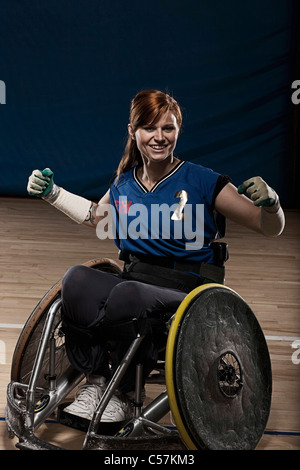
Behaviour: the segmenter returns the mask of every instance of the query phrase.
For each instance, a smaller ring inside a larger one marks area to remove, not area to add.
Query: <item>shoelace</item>
[[[109,403],[109,405],[115,406],[125,411],[130,405],[129,406],[129,401],[124,398],[123,399],[117,396],[113,395],[110,400]]]
[[[84,384],[78,388],[76,395],[76,399],[78,403],[82,402],[85,407],[91,405],[95,405],[100,399],[102,395],[102,391],[100,387],[94,384]],[[117,410],[122,411],[126,413],[131,411],[132,406],[130,400],[124,397],[123,399],[113,394],[105,410],[105,414],[113,416]]]
[[[101,397],[102,392],[99,386],[92,384],[85,384],[81,386],[77,389],[76,396],[76,400],[79,402],[85,402],[83,403],[91,402],[93,403]]]

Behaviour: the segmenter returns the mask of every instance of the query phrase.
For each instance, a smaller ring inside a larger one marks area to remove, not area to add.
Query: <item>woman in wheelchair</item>
[[[181,110],[177,102],[167,94],[156,90],[146,90],[137,94],[131,103],[127,144],[115,176],[106,194],[96,203],[58,187],[53,180],[53,172],[49,169],[33,171],[28,182],[28,193],[42,198],[80,224],[95,228],[99,238],[113,237],[124,261],[124,268],[121,275],[103,272],[84,266],[74,266],[64,276],[62,286],[62,301],[63,323],[69,360],[75,368],[85,373],[87,381],[78,391],[75,400],[65,411],[85,418],[90,419],[110,377],[110,361],[119,364],[127,345],[125,340],[118,340],[117,326],[115,340],[108,341],[102,334],[104,322],[117,325],[133,318],[163,317],[173,314],[188,292],[206,282],[224,282],[224,262],[227,256],[224,246],[211,243],[224,236],[226,218],[267,236],[278,236],[284,228],[284,216],[277,193],[259,177],[250,178],[237,188],[231,182],[230,178],[197,164],[180,160],[174,153],[182,122]],[[119,393],[113,396],[102,416],[102,421],[121,421],[129,417],[133,411],[131,404],[135,371],[133,363],[129,368],[119,387]],[[144,382],[156,362],[158,353],[155,338],[148,334],[134,361],[143,363]]]

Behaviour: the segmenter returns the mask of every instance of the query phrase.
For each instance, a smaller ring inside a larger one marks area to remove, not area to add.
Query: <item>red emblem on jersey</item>
[[[119,209],[119,213],[122,214],[128,213],[130,207],[132,203],[132,201],[123,201],[115,200],[116,207]]]

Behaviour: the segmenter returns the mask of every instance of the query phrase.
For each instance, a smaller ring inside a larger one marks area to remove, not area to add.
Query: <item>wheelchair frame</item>
[[[183,391],[185,395],[181,401],[183,385],[178,386],[177,368],[178,344],[184,342],[180,336],[180,332],[193,313],[193,306],[201,295],[219,290],[227,292],[232,292],[238,303],[243,301],[234,291],[222,285],[210,284],[200,287],[188,294],[169,323],[169,331],[166,350],[166,389],[147,406],[143,408],[141,397],[142,364],[137,365],[134,417],[119,428],[113,436],[100,434],[98,430],[105,407],[116,390],[130,363],[144,338],[137,321],[133,320],[136,333],[123,359],[113,375],[103,395],[89,424],[82,449],[87,450],[126,450],[131,449],[144,450],[163,449],[167,450],[188,448],[192,450],[214,448],[209,443],[211,436],[197,437],[197,424],[189,426],[190,417],[184,414],[190,412],[185,403],[189,398],[190,390]],[[58,373],[56,356],[61,353],[66,356],[63,344],[58,346],[60,339],[60,330],[57,324],[60,318],[60,309],[61,305],[60,290],[60,280],[36,307],[24,328],[23,332],[34,329],[41,318],[43,324],[40,338],[34,360],[32,370],[28,372],[28,378],[20,382],[20,369],[19,365],[27,354],[31,341],[21,336],[16,346],[12,368],[12,378],[7,388],[6,421],[10,437],[17,436],[19,441],[15,446],[20,449],[39,450],[57,450],[61,448],[36,437],[36,429],[56,410],[60,404],[82,380],[84,376],[69,365]],[[260,343],[258,349],[263,356],[263,361],[259,361],[258,372],[263,368],[267,378],[260,385],[266,396],[262,407],[264,408],[257,431],[249,444],[244,442],[232,444],[233,448],[252,448],[256,446],[263,432],[268,418],[271,399],[271,367],[267,348],[257,321],[254,316],[255,331],[260,333]],[[237,396],[240,392],[242,380],[232,365],[221,365],[222,374],[226,368],[226,387],[235,391]],[[88,261],[85,265],[115,273],[120,273],[118,265],[109,259]],[[157,424],[171,409],[177,428],[176,430]],[[235,405],[234,397],[222,397],[221,401]],[[231,442],[227,442],[225,438],[224,448],[230,448]],[[215,377],[220,377],[220,371],[214,371]],[[40,383],[42,374],[46,386]],[[214,414],[207,419],[218,419]],[[256,372],[256,363],[250,370]],[[222,354],[226,352],[222,344]],[[213,371],[216,365],[211,365]]]

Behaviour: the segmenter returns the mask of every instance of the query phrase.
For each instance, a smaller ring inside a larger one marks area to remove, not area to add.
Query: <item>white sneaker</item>
[[[111,398],[104,411],[101,418],[101,422],[111,422],[124,421],[133,417],[134,413],[134,409],[132,404],[130,400],[124,395],[119,395],[115,394]]]
[[[86,419],[91,420],[98,404],[105,390],[105,379],[99,377],[97,381],[94,379],[92,384],[89,380],[85,385],[80,386],[77,391],[74,402],[65,408],[64,412],[72,414]],[[113,395],[106,407],[101,418],[101,422],[112,422],[123,421],[132,417],[133,415],[133,407],[130,400],[126,397],[122,395]]]

